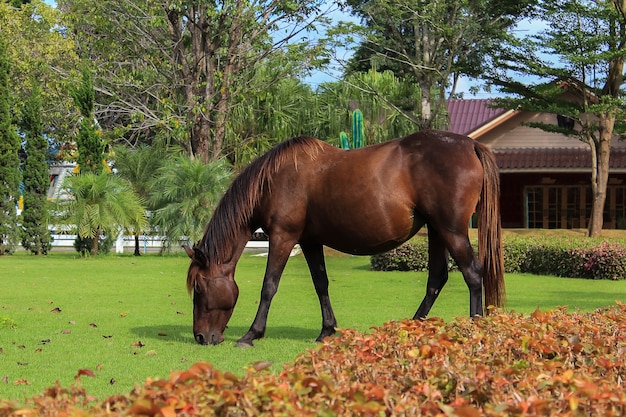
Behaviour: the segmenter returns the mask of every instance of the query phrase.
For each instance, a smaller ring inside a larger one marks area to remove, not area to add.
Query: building
[[[587,144],[576,139],[523,125],[528,122],[567,123],[567,120],[554,114],[497,109],[490,108],[491,100],[450,100],[447,105],[450,118],[449,131],[469,136],[487,145],[494,151],[500,171],[501,183],[501,215],[504,228],[556,228],[571,229],[586,228],[591,209],[591,151]],[[604,214],[604,229],[626,228],[626,143],[615,138],[612,142],[608,188]]]

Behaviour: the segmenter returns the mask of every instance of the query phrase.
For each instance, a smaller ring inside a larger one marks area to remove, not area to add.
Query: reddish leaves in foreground
[[[210,414],[226,416],[262,415],[291,416],[342,415],[349,416],[388,415],[408,416],[431,415],[472,417],[476,416],[593,415],[626,415],[626,305],[619,304],[593,313],[567,313],[564,309],[555,311],[536,311],[529,316],[514,314],[494,314],[476,321],[461,319],[446,324],[440,320],[390,322],[368,334],[346,330],[303,355],[276,375],[251,367],[243,378],[216,370],[208,363],[196,363],[187,370],[175,372],[166,380],[147,380],[143,386],[126,396],[115,396],[95,405],[86,401],[87,395],[75,387],[69,389],[51,388],[44,395],[31,399],[21,411],[17,405],[0,401],[0,415],[15,414],[50,416],[63,409],[67,414],[172,416]]]

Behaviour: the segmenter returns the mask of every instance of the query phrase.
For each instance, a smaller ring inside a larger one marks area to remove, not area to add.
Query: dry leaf
[[[75,377],[75,379],[79,379],[82,376],[95,377],[95,375],[92,370],[86,369],[80,369]]]

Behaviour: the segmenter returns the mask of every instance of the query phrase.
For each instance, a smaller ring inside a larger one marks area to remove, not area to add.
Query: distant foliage
[[[619,280],[626,279],[626,245],[622,242],[607,242],[599,239],[579,238],[565,238],[509,237],[504,240],[504,249],[505,269],[506,273],[526,273],[564,277]],[[381,254],[372,256],[370,261],[371,269],[383,271],[395,270],[404,271],[428,271],[428,246],[426,238],[418,237],[391,251]],[[457,269],[456,265],[451,258],[449,264],[449,270]]]
[[[5,40],[0,37],[0,255],[13,253],[18,241],[18,231],[16,219],[16,207],[19,197],[20,172],[19,167],[20,162],[18,154],[20,146],[20,140],[12,119],[9,80],[11,64],[7,55],[7,45]]]
[[[51,247],[51,237],[48,228],[49,215],[48,210],[47,193],[50,181],[46,158],[48,143],[43,134],[42,104],[41,89],[37,81],[33,81],[33,86],[30,97],[24,106],[22,120],[22,127],[25,133],[26,142],[25,146],[26,158],[23,168],[24,206],[21,216],[21,246],[35,255],[47,254]]]
[[[149,379],[127,395],[118,395],[99,401],[88,395],[80,382],[81,378],[98,376],[90,369],[77,370],[75,387],[65,388],[57,385],[22,404],[0,400],[0,415],[56,416],[67,415],[109,416],[116,415],[168,416],[185,415],[244,416],[473,416],[617,416],[626,413],[626,394],[623,389],[626,343],[626,305],[618,304],[592,313],[569,313],[564,309],[549,311],[536,310],[530,315],[496,312],[479,320],[460,318],[448,323],[435,319],[390,322],[366,334],[353,330],[345,330],[298,357],[293,364],[286,364],[278,375],[267,372],[268,362],[252,363],[243,378],[217,370],[210,363],[196,363],[186,370],[172,372],[167,379]]]

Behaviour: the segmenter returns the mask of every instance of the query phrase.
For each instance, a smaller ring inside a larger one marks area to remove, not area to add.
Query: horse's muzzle
[[[216,345],[222,342],[223,342],[224,338],[221,334],[213,333],[211,333],[205,337],[206,336],[200,333],[199,333],[194,336],[196,337],[195,338],[196,342],[202,345],[206,345],[210,344],[212,345]]]

